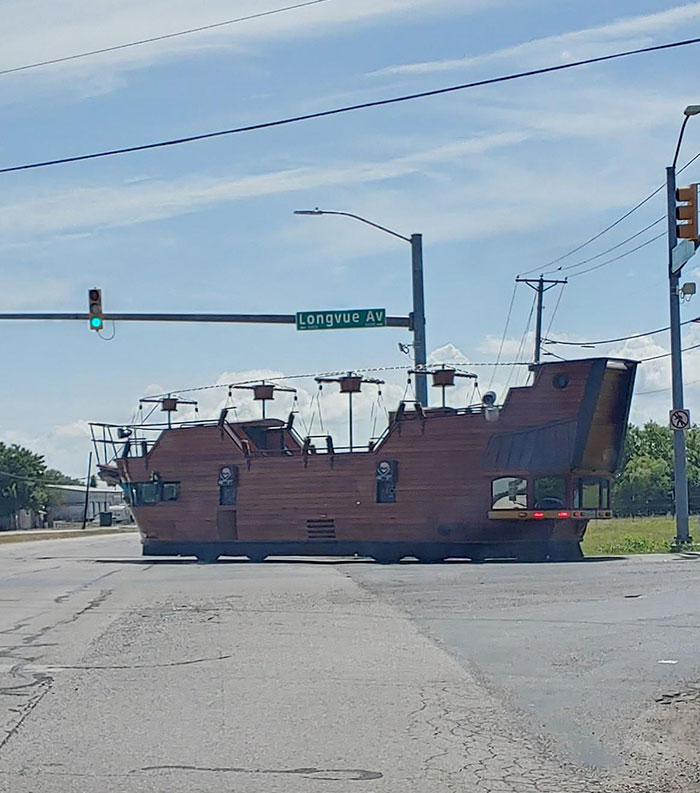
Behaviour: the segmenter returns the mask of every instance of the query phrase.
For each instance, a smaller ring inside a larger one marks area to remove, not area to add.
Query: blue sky
[[[516,273],[538,267],[595,233],[663,181],[685,105],[700,101],[696,76],[700,47],[690,47],[450,95],[174,148],[0,176],[0,311],[85,310],[87,288],[101,286],[106,311],[292,312],[310,309],[382,306],[395,315],[410,310],[410,252],[406,244],[344,218],[295,218],[293,209],[316,206],[359,213],[404,234],[424,234],[429,349],[436,360],[492,361],[497,352]],[[566,0],[330,0],[322,4],[211,31],[0,78],[0,104],[4,118],[0,166],[236,126],[699,35],[700,2],[680,5],[645,0],[583,3]],[[127,419],[143,393],[246,378],[252,373],[291,373],[407,364],[396,343],[411,341],[401,329],[297,334],[291,327],[118,325],[113,341],[103,341],[81,324],[5,323],[0,327],[5,387],[0,390],[0,439],[29,444],[70,473],[81,473],[86,455],[85,421]],[[274,0],[186,2],[182,0],[21,0],[1,3],[0,69],[276,8]],[[618,262],[570,280],[550,332],[559,339],[603,338],[665,326],[668,313],[663,239]],[[662,194],[609,234],[563,264],[574,264],[640,230],[665,211]],[[503,358],[510,361],[519,348],[531,302],[531,290],[518,288]],[[636,396],[633,419],[664,418],[669,392]],[[664,335],[599,350],[638,357],[667,350]],[[664,360],[640,367],[639,393],[668,386],[668,363]],[[689,352],[685,364],[690,409],[700,394],[700,356]],[[681,161],[700,151],[700,120],[689,125]],[[345,402],[329,394],[327,419],[341,428]],[[404,394],[405,377],[387,373],[386,401]],[[201,410],[212,413],[225,394],[205,391]],[[503,368],[493,383],[502,392],[510,372]],[[700,182],[700,159],[683,177]],[[700,341],[694,325],[684,333],[687,345]],[[700,313],[693,301],[682,308],[686,319]],[[299,381],[304,405],[315,386]],[[252,415],[252,406],[240,395],[241,416]],[[547,324],[559,289],[549,292]],[[367,420],[373,395],[361,407]],[[469,394],[454,391],[455,404]],[[486,385],[491,371],[479,368]]]

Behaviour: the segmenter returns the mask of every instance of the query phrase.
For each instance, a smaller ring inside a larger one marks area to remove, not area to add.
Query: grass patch
[[[29,532],[20,534],[0,532],[0,544],[13,543],[29,541],[50,540],[111,534],[132,533],[138,530],[134,528],[105,528],[101,529],[72,530],[62,531],[60,530],[48,532],[43,531],[34,533]]]
[[[617,518],[606,520],[591,520],[588,525],[582,547],[586,555],[657,553],[670,552],[676,532],[674,516],[656,516],[655,517]],[[691,536],[695,535],[694,539],[699,540],[696,519],[691,518]],[[700,546],[694,544],[694,549]]]

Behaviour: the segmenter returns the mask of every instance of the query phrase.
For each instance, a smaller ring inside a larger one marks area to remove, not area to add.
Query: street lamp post
[[[674,267],[673,252],[677,244],[676,209],[676,168],[684,132],[690,117],[700,113],[700,105],[686,107],[672,165],[666,169],[668,230],[668,259],[672,384],[672,408],[675,410],[684,408],[683,388],[679,285],[682,266]],[[683,430],[673,429],[675,510],[676,516],[676,544],[681,545],[690,541],[685,435]]]
[[[322,210],[318,208],[311,210],[294,210],[295,215],[337,215],[351,218],[405,241],[411,245],[412,273],[412,298],[413,308],[411,316],[412,322],[414,361],[414,367],[416,371],[416,399],[421,404],[427,406],[428,402],[427,376],[425,370],[427,363],[426,330],[423,271],[422,234],[412,234],[410,238],[353,213],[340,211]]]

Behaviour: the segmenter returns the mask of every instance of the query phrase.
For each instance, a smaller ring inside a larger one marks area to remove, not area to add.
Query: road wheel
[[[521,548],[519,548],[516,554],[518,560],[525,562],[545,562],[548,558],[548,547],[546,543],[540,542],[530,542],[526,543],[523,543]]]
[[[379,564],[385,565],[394,564],[398,564],[401,558],[395,555],[383,554],[378,554],[371,557]]]
[[[216,563],[218,560],[220,555],[216,551],[207,549],[199,552],[196,555],[198,562],[205,564]]]
[[[557,562],[568,562],[581,560],[584,556],[579,542],[573,541],[551,541],[549,545],[548,554],[550,561]]]

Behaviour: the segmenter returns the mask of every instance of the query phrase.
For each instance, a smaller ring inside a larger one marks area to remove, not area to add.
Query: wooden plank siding
[[[325,521],[311,532],[313,537],[334,533],[335,539],[409,542],[480,541],[498,536],[516,540],[524,530],[523,524],[489,519],[492,479],[505,475],[530,477],[529,470],[499,470],[485,466],[485,453],[490,439],[497,433],[510,433],[566,421],[580,421],[583,401],[590,398],[591,373],[597,359],[537,365],[532,386],[510,389],[496,422],[487,421],[483,412],[427,411],[424,419],[408,410],[401,421],[394,422],[378,446],[370,452],[303,454],[294,435],[283,429],[289,454],[258,451],[253,443],[249,457],[219,426],[196,426],[166,430],[146,457],[128,457],[118,462],[123,477],[133,482],[148,482],[154,473],[165,482],[180,482],[179,500],[134,508],[134,514],[145,537],[171,541],[209,541],[229,539],[260,542],[285,541],[313,542],[307,521]],[[612,447],[621,443],[630,395],[628,386],[635,364],[628,369],[606,369],[596,399],[584,454],[585,466],[611,472]],[[376,465],[383,460],[398,460],[396,503],[376,503]],[[219,506],[218,471],[227,464],[238,468],[237,499],[234,507]],[[264,422],[229,423],[228,428],[241,440],[248,439],[245,427],[281,427],[285,424],[277,419]],[[564,388],[555,387],[555,376],[564,374],[569,380]],[[548,473],[570,475],[571,466]],[[534,527],[528,521],[528,530],[545,532],[545,527]]]

